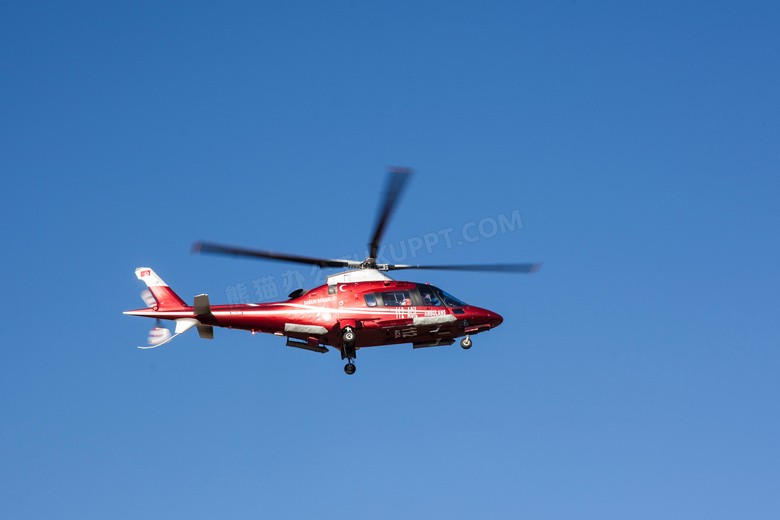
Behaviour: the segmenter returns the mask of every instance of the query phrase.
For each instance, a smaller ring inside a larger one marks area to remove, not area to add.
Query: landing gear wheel
[[[352,327],[347,326],[342,330],[343,334],[342,335],[344,343],[350,345],[354,343],[355,339],[355,333]]]
[[[463,349],[470,349],[472,345],[472,340],[470,340],[469,336],[467,336],[461,340],[460,344]]]
[[[347,364],[346,364],[344,368],[345,373],[349,375],[350,375],[354,374],[356,370],[356,366],[352,363],[351,362]]]

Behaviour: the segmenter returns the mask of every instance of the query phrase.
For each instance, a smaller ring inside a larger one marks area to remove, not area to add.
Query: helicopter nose
[[[503,321],[503,317],[496,313],[491,311],[488,311],[488,317],[490,321],[491,328],[494,328],[500,325]]]

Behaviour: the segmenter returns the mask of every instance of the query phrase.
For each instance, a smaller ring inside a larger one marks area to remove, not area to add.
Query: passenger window
[[[367,294],[364,296],[367,306],[370,307],[375,307],[377,304],[374,294]]]
[[[411,306],[411,300],[408,291],[399,291],[395,292],[388,292],[382,293],[383,300],[384,306],[388,307],[405,306]]]

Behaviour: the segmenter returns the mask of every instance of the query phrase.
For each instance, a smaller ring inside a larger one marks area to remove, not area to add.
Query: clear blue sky
[[[137,2],[5,3],[0,10],[0,163],[2,174],[3,335],[0,368],[0,510],[5,518],[647,518],[777,518],[780,513],[780,352],[778,242],[780,179],[780,9],[775,2],[555,2]],[[519,211],[524,227],[448,248],[438,245],[416,256],[419,263],[546,262],[535,276],[409,272],[408,279],[433,282],[458,297],[505,316],[498,330],[474,337],[473,349],[388,347],[360,351],[356,376],[345,376],[338,353],[318,354],[286,348],[278,337],[220,330],[210,342],[190,332],[156,351],[138,351],[152,322],[120,314],[142,305],[134,268],[151,265],[186,301],[203,292],[223,304],[234,287],[272,276],[281,293],[286,264],[189,255],[189,245],[198,238],[329,258],[364,250],[388,165],[411,165],[417,172],[385,239],[395,244]]]

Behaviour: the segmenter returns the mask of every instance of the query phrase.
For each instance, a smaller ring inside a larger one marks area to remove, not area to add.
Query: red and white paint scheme
[[[501,324],[503,318],[494,312],[464,303],[432,285],[396,281],[378,270],[349,271],[328,277],[327,284],[308,291],[295,291],[287,301],[272,303],[253,303],[237,305],[210,305],[207,294],[197,295],[193,306],[188,305],[149,267],[139,267],[135,273],[149,288],[157,302],[154,307],[124,312],[132,316],[176,321],[174,336],[159,335],[162,341],[151,346],[159,346],[195,326],[202,338],[214,338],[214,326],[287,336],[287,345],[317,352],[327,352],[329,346],[341,350],[344,357],[354,357],[354,353],[343,347],[349,343],[355,351],[365,347],[410,343],[414,348],[452,345],[458,337],[467,336],[462,345],[465,349],[471,346],[468,335],[488,330]]]
[[[377,254],[383,230],[412,170],[392,168],[385,199],[369,247],[369,256],[362,261],[308,257],[201,242],[193,244],[193,251],[260,258],[330,267],[345,267],[351,270],[329,276],[325,285],[307,291],[300,289],[291,293],[287,301],[212,306],[206,294],[196,295],[192,306],[188,305],[149,267],[136,268],[136,276],[149,288],[141,294],[148,308],[127,311],[123,314],[153,318],[159,321],[149,334],[148,346],[138,348],[156,348],[195,326],[202,338],[213,339],[215,326],[285,336],[288,346],[324,353],[330,348],[340,351],[342,359],[348,359],[345,371],[348,375],[355,372],[353,361],[359,349],[376,346],[411,343],[414,348],[451,345],[461,336],[464,350],[472,346],[471,335],[489,330],[501,324],[504,319],[495,312],[465,303],[432,285],[391,279],[385,272],[400,269],[434,269],[528,273],[536,272],[542,264],[450,265],[440,266],[397,265],[377,263]],[[174,335],[160,326],[159,320],[175,321]]]
[[[175,335],[171,336],[155,333],[155,339],[162,339],[158,344],[150,338],[151,348],[167,342],[190,328],[197,327],[201,337],[213,339],[213,326],[272,334],[288,338],[287,345],[317,352],[327,352],[329,346],[340,350],[344,358],[354,358],[358,349],[375,346],[410,343],[416,348],[453,344],[456,338],[466,336],[462,346],[468,349],[471,345],[468,336],[491,329],[502,323],[502,317],[492,311],[466,304],[431,285],[395,280],[377,270],[350,271],[327,277],[327,284],[307,291],[295,291],[286,302],[210,306],[207,294],[196,296],[193,306],[187,305],[150,267],[136,269],[137,277],[145,282],[157,302],[154,307],[129,311],[124,314],[172,321],[176,323]]]

